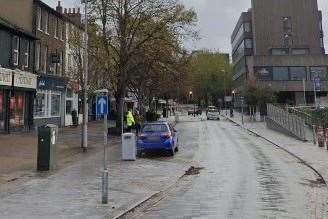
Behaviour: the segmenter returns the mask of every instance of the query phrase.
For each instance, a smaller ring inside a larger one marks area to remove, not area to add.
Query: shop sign
[[[48,90],[56,90],[61,91],[65,90],[66,87],[65,82],[63,78],[56,77],[48,75],[40,75],[37,82],[37,89]]]
[[[36,89],[37,87],[37,75],[31,73],[19,71],[15,71],[15,87],[28,88],[32,89]]]
[[[12,84],[12,70],[3,68],[0,68],[0,85],[7,86],[11,86]]]

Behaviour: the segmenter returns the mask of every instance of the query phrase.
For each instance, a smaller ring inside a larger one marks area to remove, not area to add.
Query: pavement
[[[35,172],[36,146],[36,134],[1,136],[1,156],[9,155],[7,159],[0,159],[1,175],[3,179],[0,191],[0,218],[103,218],[117,218],[157,194],[175,185],[190,166],[190,161],[193,156],[192,147],[186,149],[184,154],[173,158],[160,155],[156,157],[139,159],[134,162],[125,162],[121,160],[120,138],[109,137],[108,157],[109,179],[109,203],[105,205],[101,204],[101,182],[103,155],[101,123],[89,123],[89,143],[90,147],[87,153],[81,153],[78,139],[81,133],[77,130],[64,129],[61,133],[57,153],[64,158],[59,158],[59,166],[56,171],[49,173],[39,173]],[[76,154],[65,153],[65,147]],[[11,159],[15,164],[11,167]],[[168,120],[174,122],[173,117]],[[19,156],[15,157],[18,151]]]
[[[245,120],[244,126],[242,124],[242,118],[241,113],[234,111],[234,117],[225,116],[225,113],[222,113],[223,116],[237,124],[258,135],[271,142],[290,153],[299,158],[304,162],[309,165],[309,167],[314,169],[324,180],[326,182],[328,182],[328,151],[324,148],[320,148],[314,145],[313,141],[309,141],[305,142],[301,141],[289,136],[276,131],[272,130],[267,127],[265,122],[256,122],[250,121],[249,116],[244,116]]]

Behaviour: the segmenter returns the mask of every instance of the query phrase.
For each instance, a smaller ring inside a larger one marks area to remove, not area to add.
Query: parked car
[[[164,151],[168,152],[170,156],[174,156],[174,155],[178,150],[178,132],[167,122],[155,122],[151,123],[146,123],[144,124],[138,137],[137,146],[137,152],[138,156],[141,156],[143,152],[152,151]]]
[[[220,114],[219,110],[215,107],[209,107],[207,111],[207,120],[220,120]]]

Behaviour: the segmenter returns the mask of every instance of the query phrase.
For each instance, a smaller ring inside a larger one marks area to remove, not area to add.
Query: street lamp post
[[[223,73],[224,79],[224,104],[226,116],[227,116],[227,111],[226,96],[227,94],[226,89],[226,72],[223,68],[221,71]]]
[[[87,97],[88,83],[88,17],[87,12],[88,6],[87,1],[89,0],[83,0],[81,1],[82,5],[84,2],[85,6],[85,28],[84,47],[84,74],[83,93],[83,113],[84,113],[83,117],[83,121],[82,140],[82,147],[84,152],[86,152],[88,147],[88,106],[87,102],[88,95]]]

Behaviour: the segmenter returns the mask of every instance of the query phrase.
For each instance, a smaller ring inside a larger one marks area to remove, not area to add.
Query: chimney
[[[71,14],[71,8],[69,8],[68,13]]]
[[[73,14],[75,14],[75,8],[73,8]]]
[[[58,6],[56,7],[56,11],[62,14],[63,13],[63,9],[61,5],[61,1],[58,1]]]
[[[67,8],[64,9],[64,14],[67,14]]]
[[[77,14],[80,14],[80,8],[77,9]]]

